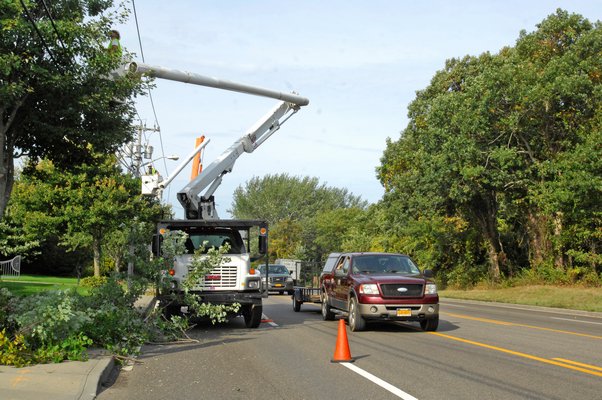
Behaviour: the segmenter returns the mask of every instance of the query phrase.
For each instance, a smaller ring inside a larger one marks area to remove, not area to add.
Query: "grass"
[[[602,288],[583,287],[575,286],[535,286],[523,286],[504,288],[479,288],[467,290],[458,290],[446,289],[439,292],[440,297],[505,303],[530,305],[588,311],[602,312]]]
[[[14,294],[20,296],[24,296],[33,294],[48,290],[65,290],[71,288],[76,288],[80,293],[84,294],[87,292],[86,289],[79,287],[77,283],[77,278],[29,275],[22,275],[18,277],[11,276],[9,277],[5,276],[0,279],[0,288],[4,287],[8,289]]]

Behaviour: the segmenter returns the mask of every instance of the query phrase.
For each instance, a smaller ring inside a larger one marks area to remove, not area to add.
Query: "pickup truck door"
[[[332,305],[337,308],[345,310],[347,309],[349,289],[350,282],[349,278],[350,256],[342,256],[337,263],[334,273],[333,294]]]

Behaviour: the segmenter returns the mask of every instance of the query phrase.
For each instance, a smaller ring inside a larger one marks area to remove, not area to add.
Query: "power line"
[[[165,155],[164,147],[162,138],[162,134],[158,120],[155,106],[154,102],[150,88],[147,88],[155,121],[156,126],[159,133],[159,137],[162,156],[163,158],[164,168],[167,173],[168,170]],[[142,61],[145,62],[145,60],[141,38],[135,3],[135,0],[132,0],[132,6],[135,20],[138,39],[141,53]],[[168,196],[169,198],[171,186],[168,190]]]
[[[65,71],[64,70],[62,66],[57,62],[45,41],[42,35],[35,22],[31,16],[29,11],[23,0],[19,0],[22,6],[27,18],[32,25],[37,34],[40,39],[43,46],[46,50],[49,56],[55,65],[56,65],[60,68],[63,73]]]
[[[41,0],[46,13],[55,32],[57,36],[57,38],[60,44],[67,54],[69,54],[69,52],[61,38],[61,37],[55,24],[51,14],[47,5],[46,4],[45,0]]]

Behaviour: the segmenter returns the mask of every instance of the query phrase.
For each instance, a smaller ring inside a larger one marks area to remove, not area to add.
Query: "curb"
[[[102,358],[90,372],[87,377],[82,391],[79,397],[80,400],[94,400],[100,391],[102,384],[107,381],[115,365],[114,357],[110,357]]]

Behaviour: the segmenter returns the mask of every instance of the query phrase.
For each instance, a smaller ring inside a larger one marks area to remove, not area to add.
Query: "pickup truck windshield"
[[[287,268],[283,265],[269,265],[269,274],[289,274],[289,272]],[[263,276],[265,273],[265,266],[260,266],[259,269],[260,272]]]
[[[419,270],[409,257],[400,255],[382,254],[384,255],[362,255],[353,257],[352,262],[352,271],[356,274],[394,274],[415,275],[420,274]]]

